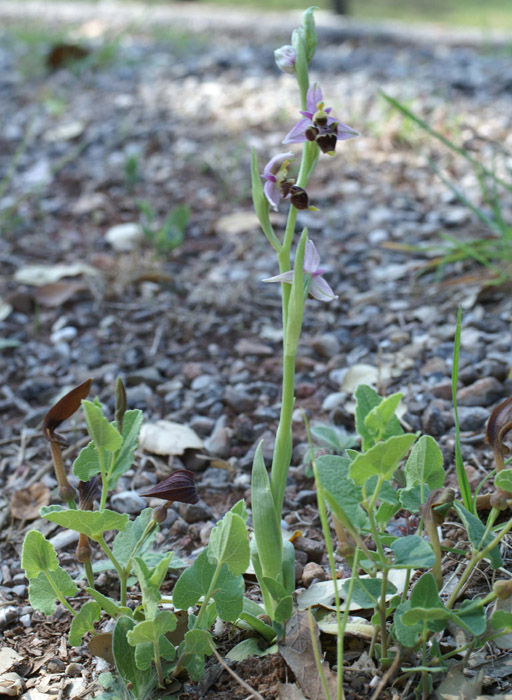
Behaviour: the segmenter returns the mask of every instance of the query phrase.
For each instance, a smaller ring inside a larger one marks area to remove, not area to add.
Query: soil
[[[55,482],[40,422],[59,395],[92,376],[92,391],[112,412],[115,377],[125,378],[129,408],[142,408],[147,422],[163,418],[193,428],[206,447],[170,458],[138,449],[134,469],[119,482],[118,507],[132,513],[129,497],[182,466],[194,470],[203,508],[194,521],[185,509],[176,509],[161,533],[184,558],[193,558],[207,541],[213,523],[240,498],[249,498],[250,471],[255,445],[263,438],[268,462],[278,417],[281,362],[279,288],[260,281],[278,273],[275,258],[251,211],[250,150],[256,148],[260,168],[284,148],[280,141],[299,117],[294,79],[276,69],[272,50],[288,41],[297,16],[279,14],[256,23],[254,15],[171,5],[149,21],[105,7],[56,3],[51,21],[48,6],[30,2],[24,15],[16,3],[1,3],[0,15],[5,21],[0,37],[0,260],[0,407],[2,564],[0,578],[0,636],[22,655],[15,668],[25,682],[25,699],[92,697],[98,673],[106,664],[65,643],[68,615],[61,608],[49,619],[31,609],[19,560],[24,534],[32,526],[53,537],[59,531],[24,507],[11,509],[14,496],[37,484],[28,501],[55,497]],[[322,542],[313,483],[304,457],[307,447],[301,413],[304,409],[311,423],[326,423],[354,432],[352,391],[357,381],[374,384],[382,395],[403,391],[403,426],[435,436],[443,451],[448,484],[456,487],[451,375],[457,308],[463,308],[459,385],[463,458],[473,489],[494,466],[484,426],[491,409],[510,394],[512,304],[506,250],[486,266],[462,255],[456,243],[493,238],[488,226],[440,178],[429,161],[495,223],[498,211],[483,199],[472,165],[406,121],[382,98],[380,90],[397,98],[475,158],[506,178],[510,160],[512,108],[511,57],[504,44],[431,29],[414,33],[399,27],[388,32],[319,15],[319,48],[311,69],[335,115],[362,133],[359,138],[338,144],[336,157],[323,156],[307,193],[319,212],[298,212],[298,230],[306,225],[326,267],[325,276],[339,298],[326,305],[311,299],[305,309],[303,338],[298,358],[293,458],[283,514],[284,526],[305,536],[296,577],[300,586],[304,564],[315,560],[326,569],[326,559],[314,544]],[[274,655],[235,664],[236,672],[265,698],[279,697],[278,684],[295,680],[280,655]],[[179,698],[243,698],[248,692],[213,662],[208,690],[184,687]],[[68,466],[85,442],[81,418],[66,432]],[[154,239],[170,213],[179,214],[189,215],[185,226],[167,222],[176,244],[158,245]],[[347,693],[370,697],[371,666],[359,671]],[[57,540],[60,562],[73,570],[75,542]],[[499,190],[501,217],[511,221],[510,192]],[[272,217],[277,232],[283,233],[286,203]],[[490,675],[485,689],[488,693],[507,687]],[[130,230],[111,232],[118,224],[133,224]],[[489,585],[489,571],[479,585]]]

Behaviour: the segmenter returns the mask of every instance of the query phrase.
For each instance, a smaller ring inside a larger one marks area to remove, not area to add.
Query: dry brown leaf
[[[110,664],[114,664],[114,661],[112,649],[112,632],[104,632],[96,635],[88,641],[87,646],[92,655],[101,657]]]
[[[296,684],[288,683],[278,683],[278,696],[279,700],[306,700],[305,696],[300,689]]]
[[[313,620],[313,630],[310,629],[309,612],[295,612],[287,625],[285,641],[278,644],[281,655],[294,674],[298,684],[306,697],[310,700],[323,700],[325,696],[314,657],[312,635],[318,649],[321,651],[318,627]],[[327,662],[323,660],[322,668],[331,696],[336,698],[337,692],[337,676],[331,671]]]
[[[36,287],[33,292],[33,296],[36,302],[41,306],[49,308],[54,308],[62,305],[78,293],[89,289],[88,285],[82,281],[74,282],[57,282],[48,284],[41,287]]]
[[[50,490],[43,482],[35,482],[32,486],[15,491],[12,496],[11,503],[11,513],[13,517],[22,520],[33,520],[39,517],[40,508],[50,504]]]

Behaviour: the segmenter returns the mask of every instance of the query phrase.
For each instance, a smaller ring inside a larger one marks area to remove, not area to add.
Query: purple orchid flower
[[[313,242],[308,239],[306,243],[303,266],[303,273],[311,276],[311,282],[309,290],[310,294],[319,301],[330,301],[337,298],[329,284],[323,278],[326,269],[320,267],[320,256]],[[293,271],[291,270],[279,275],[262,280],[265,282],[285,282],[291,284],[293,281]]]
[[[307,91],[307,110],[299,112],[304,116],[292,128],[283,141],[284,144],[293,143],[299,143],[307,141],[316,141],[323,152],[333,156],[337,140],[344,140],[360,135],[355,130],[337,120],[331,114],[332,108],[324,108],[323,96],[320,85],[315,82]]]
[[[287,167],[294,155],[292,152],[277,154],[268,162],[264,169],[262,176],[266,181],[264,188],[264,193],[271,206],[277,211],[278,209],[278,202],[281,196],[281,185],[286,180],[287,174]]]

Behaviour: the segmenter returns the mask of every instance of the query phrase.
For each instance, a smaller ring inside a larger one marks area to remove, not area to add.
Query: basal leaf
[[[393,417],[396,419],[395,412],[400,402],[403,397],[403,393],[398,392],[385,398],[377,405],[372,408],[366,416],[364,420],[365,429],[367,430],[374,440],[384,439],[385,433],[389,433],[388,426]],[[400,428],[400,432],[395,434],[400,434],[403,432]]]
[[[477,606],[478,600],[464,600],[459,608],[452,611],[452,618],[458,624],[474,635],[479,636],[485,632],[487,625],[487,620],[484,606],[478,604]]]
[[[241,499],[230,509],[232,513],[239,515],[243,520],[246,524],[248,518],[248,514],[246,504],[244,499]]]
[[[157,613],[153,620],[146,620],[137,624],[133,629],[127,632],[127,639],[129,644],[133,646],[145,642],[155,642],[160,636],[172,631],[176,628],[177,622],[176,616],[170,610],[163,610]]]
[[[37,577],[31,579],[28,590],[30,603],[32,607],[47,615],[51,615],[55,611],[57,596],[55,592],[55,587],[64,597],[72,597],[78,592],[78,588],[73,580],[65,570],[59,566],[54,570],[40,573]],[[54,585],[48,580],[49,576]]]
[[[493,629],[503,631],[503,633],[508,633],[512,632],[512,613],[504,610],[496,610],[492,615],[490,619],[490,624]]]
[[[89,632],[94,632],[94,623],[100,620],[101,614],[101,609],[99,604],[94,601],[87,601],[80,609],[78,613],[73,619],[71,623],[68,639],[70,646],[80,646],[83,636]]]
[[[80,451],[73,465],[73,474],[82,481],[87,482],[94,476],[100,473],[101,469],[98,452],[94,442],[91,442]]]
[[[250,559],[250,552],[248,535],[245,523],[241,516],[235,514],[229,511],[211,532],[208,547],[208,555],[209,559],[226,565],[234,576],[245,573],[249,565]]]
[[[115,427],[107,419],[104,415],[100,407],[93,402],[82,400],[82,406],[89,434],[98,449],[102,448],[110,452],[116,451],[121,447],[122,441],[121,435]]]
[[[35,530],[30,530],[25,537],[22,550],[21,565],[25,572],[27,578],[31,579],[37,577],[40,572],[57,570],[58,564],[57,555],[51,543],[47,541],[39,531]]]
[[[411,605],[410,600],[403,603],[399,604],[394,614],[392,630],[393,637],[403,646],[406,648],[411,648],[415,647],[422,633],[423,627],[422,623],[419,622],[411,626],[404,623],[402,618],[404,614],[411,610]]]
[[[422,575],[419,580],[415,584],[411,594],[411,606],[416,607],[437,608],[443,605],[439,595],[437,583],[432,573],[429,572]]]
[[[368,451],[358,455],[350,465],[349,470],[350,477],[359,485],[363,485],[373,475],[381,476],[387,479],[391,479],[395,470],[416,439],[416,434],[402,434],[404,435],[393,436],[384,441],[377,444],[369,449]]]
[[[359,385],[354,393],[356,400],[355,419],[357,432],[362,437],[362,450],[366,452],[374,443],[374,437],[370,431],[365,427],[365,420],[370,411],[381,403],[383,399],[377,393],[374,389],[366,385]],[[395,415],[390,420],[382,439],[386,439],[392,436],[402,434],[403,430],[398,419]]]
[[[422,623],[426,621],[444,621],[451,617],[451,613],[449,610],[442,608],[429,608],[415,607],[405,612],[404,612],[401,619],[405,625],[413,626],[420,622]]]
[[[383,584],[382,579],[374,578],[364,578],[356,577],[353,582],[352,596],[351,600],[363,609],[370,609],[375,607],[382,593]],[[397,590],[395,586],[391,582],[387,582],[385,593],[387,595],[393,595]],[[346,594],[348,593],[350,586],[351,579],[347,579],[343,583],[342,587]]]
[[[396,559],[393,565],[396,568],[431,568],[435,562],[435,556],[430,544],[417,535],[409,535],[397,539],[392,543],[391,547],[395,554]]]
[[[137,669],[135,661],[135,648],[130,645],[127,640],[127,634],[134,628],[136,623],[130,618],[126,616],[121,616],[117,621],[114,629],[113,638],[113,653],[117,671],[126,683],[131,683],[136,698],[146,697],[156,685],[155,676],[150,670],[144,671]]]
[[[403,508],[411,513],[418,513],[421,507],[426,501],[430,492],[428,486],[424,485],[423,490],[421,484],[417,484],[409,488],[404,488],[399,490],[399,499]]]
[[[317,470],[321,485],[325,492],[330,507],[333,500],[353,526],[358,529],[368,529],[369,521],[367,516],[360,504],[363,499],[361,487],[356,485],[349,475],[350,460],[342,456],[328,455],[321,455],[316,460]]]
[[[286,596],[280,600],[274,611],[274,617],[277,622],[283,623],[290,619],[292,615],[293,611],[293,600],[291,596]]]
[[[121,615],[126,615],[131,616],[132,612],[131,609],[123,606],[119,606],[112,598],[105,596],[95,589],[86,586],[85,590],[111,618],[115,619]]]
[[[50,506],[46,506],[41,509],[41,516],[64,527],[86,535],[91,539],[97,541],[104,532],[112,530],[122,531],[126,526],[130,517],[126,514],[120,514],[111,510],[97,511],[87,511],[67,509],[54,505]]]
[[[504,469],[498,472],[494,478],[494,482],[496,486],[508,492],[512,492],[512,469]]]
[[[188,631],[185,635],[185,648],[187,653],[196,654],[210,655],[213,653],[212,646],[215,648],[211,634],[206,630],[197,629]]]

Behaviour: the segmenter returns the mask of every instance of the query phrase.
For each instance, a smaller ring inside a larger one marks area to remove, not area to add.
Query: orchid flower
[[[331,108],[324,108],[323,96],[320,85],[316,82],[308,89],[306,102],[307,110],[299,112],[304,116],[292,128],[283,141],[284,144],[293,143],[299,143],[307,141],[316,141],[323,153],[334,155],[337,140],[344,140],[360,135],[355,130],[331,116]]]
[[[303,267],[304,274],[311,276],[311,283],[309,289],[310,294],[319,301],[330,301],[337,298],[329,284],[324,280],[323,275],[326,270],[320,267],[320,256],[313,242],[308,239],[306,243]],[[293,280],[293,271],[291,270],[270,278],[262,280],[265,282],[283,282],[292,284]]]
[[[278,199],[290,199],[291,204],[299,210],[306,210],[317,211],[317,207],[309,206],[309,201],[307,193],[303,188],[295,184],[295,179],[287,177],[287,168],[294,156],[292,152],[287,153],[282,153],[275,156],[267,163],[261,176],[266,180],[264,187],[264,194],[271,206],[278,211]]]

